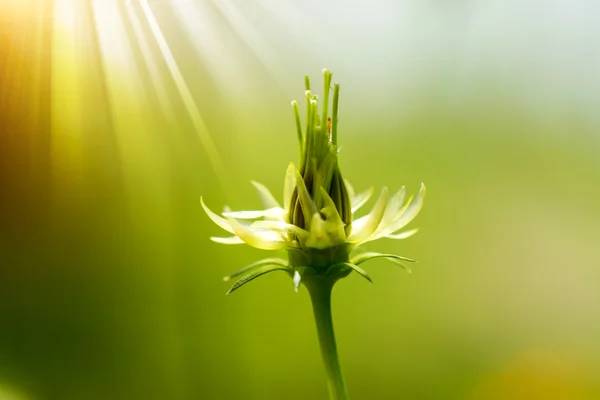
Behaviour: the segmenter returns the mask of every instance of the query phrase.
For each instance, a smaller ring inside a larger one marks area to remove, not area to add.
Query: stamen
[[[332,113],[332,127],[331,138],[333,146],[337,146],[337,139],[338,109],[339,94],[340,86],[339,84],[335,84],[334,87],[333,108]]]
[[[311,90],[310,87],[310,77],[307,75],[306,74],[304,78],[305,84],[305,89],[306,91],[310,91]]]
[[[300,155],[301,157],[303,145],[304,140],[300,117],[298,105],[296,101],[292,101],[291,103],[294,111],[297,133],[299,147]]]
[[[324,78],[324,87],[323,100],[321,118],[322,118],[321,123],[321,127],[325,127],[328,120],[328,109],[329,93],[329,89],[332,77],[332,74],[326,69],[323,70]]]

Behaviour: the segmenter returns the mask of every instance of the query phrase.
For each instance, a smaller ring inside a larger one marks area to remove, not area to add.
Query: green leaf
[[[373,283],[372,279],[368,274],[367,272],[353,263],[349,262],[345,262],[343,263],[339,263],[332,266],[329,268],[336,269],[334,268],[346,267],[350,268],[358,273],[370,282]]]
[[[305,222],[308,228],[307,230],[310,230],[310,222],[314,214],[319,212],[311,197],[306,187],[304,180],[300,174],[298,170],[296,170],[296,177],[298,198],[300,203],[301,209],[303,213]]]
[[[312,191],[313,198],[315,203],[318,208],[323,208],[321,195],[320,188],[324,188],[326,192],[331,186],[331,182],[335,164],[336,162],[336,155],[332,153],[328,153],[323,160],[317,171],[315,178],[314,176]]]
[[[399,266],[404,269],[407,273],[412,274],[412,269],[406,265],[406,264],[399,260],[394,258],[386,258],[386,260],[395,264]]]
[[[235,277],[239,276],[252,269],[260,267],[266,265],[278,265],[284,267],[288,267],[288,263],[287,260],[279,258],[267,258],[255,262],[250,264],[223,278],[224,281],[228,281]]]
[[[344,179],[344,182],[346,186],[349,197],[352,198],[356,195],[355,191],[353,187],[349,181],[350,180]]]
[[[287,267],[283,267],[279,265],[269,264],[255,269],[250,272],[237,281],[233,285],[226,294],[228,295],[242,286],[247,283],[265,274],[275,271],[280,270],[288,272],[290,275],[292,272],[291,268]]]
[[[407,266],[400,260],[411,262],[416,262],[416,260],[401,256],[392,254],[388,254],[372,252],[367,252],[355,256],[351,258],[351,262],[357,265],[359,265],[367,261],[377,258],[383,258],[391,262],[404,268],[407,272],[412,273],[411,269]]]
[[[287,169],[284,184],[284,202],[283,207],[285,210],[289,210],[292,197],[294,190],[296,186],[296,167],[291,162]]]

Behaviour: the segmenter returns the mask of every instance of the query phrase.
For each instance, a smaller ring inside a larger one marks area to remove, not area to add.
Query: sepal
[[[412,273],[411,269],[401,261],[405,261],[415,263],[418,261],[406,257],[392,254],[388,254],[372,252],[365,252],[352,257],[351,258],[350,262],[356,264],[354,265],[359,265],[367,261],[378,258],[382,258],[394,263],[395,264],[400,266],[404,269],[409,273]]]
[[[250,270],[247,274],[243,275],[240,279],[236,281],[226,294],[229,294],[238,289],[242,286],[251,281],[265,274],[279,270],[286,271],[290,276],[293,272],[292,268],[288,266],[283,266],[276,264],[266,264]]]

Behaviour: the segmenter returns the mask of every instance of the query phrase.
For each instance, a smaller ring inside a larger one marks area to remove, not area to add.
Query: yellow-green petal
[[[348,239],[349,242],[354,243],[358,243],[362,242],[371,236],[371,234],[378,228],[386,209],[388,197],[388,190],[384,186],[378,199],[371,212],[367,215],[353,222],[353,226],[352,233]]]
[[[243,244],[245,243],[242,239],[237,236],[233,236],[229,237],[210,237],[210,240],[217,243],[230,245],[231,244]]]
[[[408,207],[405,212],[396,219],[389,227],[388,233],[390,234],[395,232],[401,229],[412,221],[418,214],[422,208],[424,201],[426,193],[426,189],[425,184],[421,183],[420,191],[412,203]]]
[[[404,186],[393,194],[388,202],[385,212],[379,225],[377,228],[364,242],[375,240],[390,233],[390,225],[402,215],[409,205],[408,203],[403,207],[402,205],[404,201],[406,190]]]
[[[228,217],[232,217],[238,219],[249,219],[266,218],[270,218],[283,219],[285,211],[280,207],[275,207],[264,210],[236,211],[234,212],[224,212],[222,216]]]
[[[375,188],[371,187],[365,191],[355,195],[354,194],[350,196],[352,211],[352,213],[354,213],[364,205],[371,197],[373,195],[374,189]]]
[[[265,231],[270,230],[279,233],[283,237],[287,237],[289,232],[294,233],[300,240],[304,240],[309,236],[309,232],[301,228],[283,221],[254,221],[251,226],[252,229],[258,231]]]
[[[242,224],[232,217],[228,217],[227,220],[233,229],[235,234],[241,238],[244,242],[253,247],[266,250],[276,250],[285,248],[287,244],[280,236],[277,232],[267,231],[254,231],[249,227]]]
[[[211,220],[220,227],[225,230],[231,233],[235,232],[226,219],[218,215],[210,210],[205,204],[202,197],[200,197],[200,201],[203,208]]]
[[[412,236],[417,233],[419,229],[417,228],[410,230],[406,231],[396,234],[390,234],[385,236],[386,238],[400,240],[408,238]]]
[[[266,186],[260,183],[255,181],[251,181],[251,182],[258,192],[260,198],[263,205],[266,209],[277,208],[282,208]]]

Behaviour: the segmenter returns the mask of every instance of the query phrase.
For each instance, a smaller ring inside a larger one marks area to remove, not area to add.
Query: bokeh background
[[[368,265],[374,286],[353,274],[334,290],[334,318],[349,391],[353,399],[599,399],[600,395],[600,4],[594,1],[427,1],[131,0],[1,0],[0,7],[0,392],[1,400],[89,399],[326,399],[327,391],[307,292],[296,293],[286,274],[270,274],[228,297],[221,277],[265,255],[246,246],[226,247],[207,240],[219,232],[199,207],[200,194],[212,208],[252,209],[260,205],[249,181],[254,178],[281,194],[285,169],[298,156],[291,100],[304,98],[303,75],[308,73],[319,88],[322,68],[327,66],[341,85],[340,133],[342,169],[357,189],[406,186],[413,194],[424,180],[429,192],[423,212],[412,225],[421,231],[409,240],[373,242],[368,249],[402,254],[420,260],[411,276],[381,260]]]

